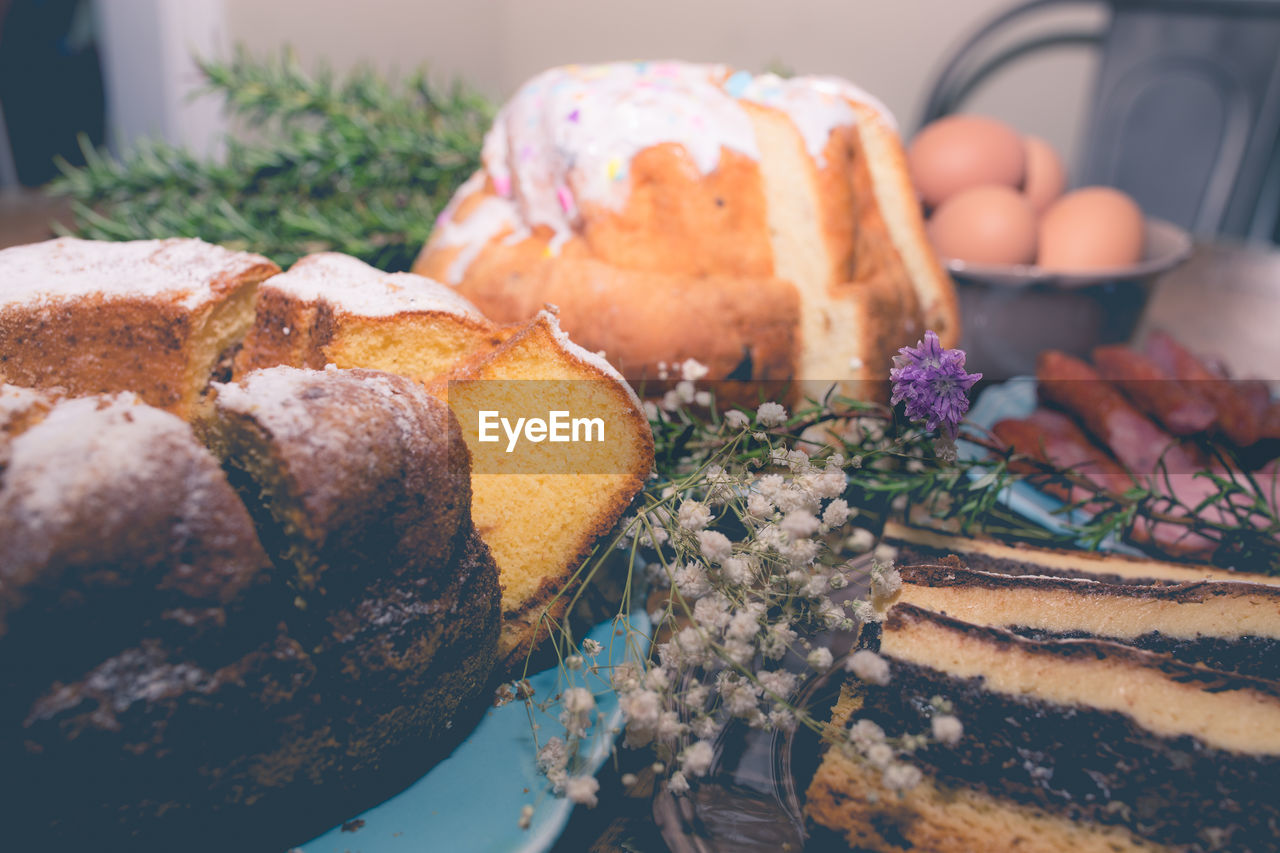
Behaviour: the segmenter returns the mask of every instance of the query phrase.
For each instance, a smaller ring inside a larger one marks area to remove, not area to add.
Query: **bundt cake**
[[[710,368],[708,379],[843,381],[846,394],[867,395],[859,381],[880,382],[895,350],[933,328],[948,347],[959,339],[955,291],[928,245],[893,118],[873,97],[836,78],[757,76],[727,68],[668,61],[554,68],[528,81],[501,111],[485,140],[482,169],[454,195],[413,269],[454,286],[497,323],[523,322],[546,303],[557,305],[565,332],[590,351],[603,351],[628,380],[654,382],[663,375],[662,366],[693,357]]]
[[[1280,684],[1194,666],[1124,645],[1094,640],[1029,640],[999,629],[973,625],[901,603],[888,614],[877,646],[889,676],[851,682],[839,708],[843,730],[826,754],[807,792],[807,814],[857,849],[955,851],[1027,849],[1036,851],[1211,850],[1273,850],[1280,808],[1265,792],[1280,786]],[[903,746],[902,736],[933,730],[934,738],[915,748]],[[952,718],[946,726],[935,723],[939,714]]]
[[[358,366],[373,367],[424,381],[436,378],[460,360],[494,347],[501,340],[501,331],[452,289],[416,275],[384,273],[352,257],[335,253],[319,253],[302,258],[283,274],[270,278],[259,290],[256,319],[236,360],[236,373],[283,364],[320,369],[331,363],[341,368]]]
[[[258,316],[236,360],[237,373],[283,360],[296,366],[330,363],[395,372],[424,384],[455,411],[473,461],[471,514],[501,571],[504,616],[500,655],[504,667],[517,668],[531,647],[541,618],[558,619],[569,601],[564,585],[596,539],[613,525],[647,478],[653,462],[652,436],[639,399],[607,361],[568,340],[551,312],[541,311],[517,325],[497,328],[451,288],[414,274],[384,274],[352,258],[325,253],[301,259],[291,270],[262,284]],[[552,411],[566,412],[571,420],[600,420],[603,441],[522,442],[519,452],[507,452],[508,440],[480,441],[480,412],[494,412],[514,423],[521,417],[546,419]]]
[[[221,386],[199,420],[229,476],[183,420],[123,396],[51,401],[24,389],[0,391],[0,444],[7,460],[0,472],[0,630],[0,788],[6,849],[283,850],[388,797],[416,778],[463,733],[494,663],[501,612],[496,566],[470,521],[468,453],[449,410],[409,380],[377,372],[276,368]]]
[[[280,269],[262,256],[230,250],[191,238],[117,243],[61,238],[0,251],[0,280],[5,284],[0,299],[0,381],[33,388],[58,388],[75,395],[133,390],[147,403],[186,417],[219,365],[239,343],[253,320],[257,284]]]

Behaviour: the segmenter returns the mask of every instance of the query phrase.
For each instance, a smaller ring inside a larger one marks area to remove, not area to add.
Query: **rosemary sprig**
[[[307,74],[290,51],[272,59],[256,59],[241,50],[229,62],[201,62],[207,81],[206,93],[223,97],[230,115],[254,131],[250,137],[227,136],[224,158],[201,158],[184,149],[158,141],[144,141],[118,161],[83,144],[87,163],[80,169],[60,161],[61,176],[50,189],[72,199],[76,222],[68,232],[91,238],[115,240],[189,236],[261,253],[286,266],[307,253],[330,249],[353,255],[383,269],[406,270],[428,236],[436,217],[458,186],[477,169],[482,137],[492,118],[492,108],[484,99],[457,83],[448,88],[432,85],[423,69],[399,83],[392,83],[365,68],[340,79],[325,68]]]

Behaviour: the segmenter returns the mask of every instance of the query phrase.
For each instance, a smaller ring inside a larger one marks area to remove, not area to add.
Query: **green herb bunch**
[[[424,69],[394,85],[366,67],[339,79],[325,68],[308,75],[290,51],[271,59],[256,59],[241,50],[229,62],[201,62],[207,82],[205,94],[223,96],[229,116],[252,128],[252,140],[228,135],[222,158],[199,158],[186,149],[158,141],[144,141],[118,161],[85,145],[86,165],[80,169],[60,162],[63,174],[50,189],[71,198],[76,219],[71,233],[96,239],[123,240],[186,236],[265,254],[285,267],[307,253],[330,250],[348,253],[386,270],[408,269],[450,196],[478,167],[482,138],[494,114],[488,101],[458,83],[444,89],[431,84]]]

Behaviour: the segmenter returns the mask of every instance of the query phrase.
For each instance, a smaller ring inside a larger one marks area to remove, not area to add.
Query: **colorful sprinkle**
[[[556,191],[557,198],[563,211],[568,215],[573,209],[573,199],[571,194],[567,187],[561,186]]]
[[[580,119],[580,110],[575,108],[567,117],[567,121],[574,123],[578,123]]]
[[[511,186],[509,177],[505,175],[493,175],[492,180],[496,193],[502,197],[509,197]]]
[[[607,175],[610,181],[618,180],[621,170],[621,163],[618,157],[612,157],[607,164]]]
[[[749,72],[740,70],[731,75],[724,83],[724,90],[731,96],[736,98],[741,96],[742,94],[752,82],[752,76]]]

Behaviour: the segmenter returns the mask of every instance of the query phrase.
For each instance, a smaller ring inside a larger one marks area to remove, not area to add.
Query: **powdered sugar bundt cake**
[[[417,380],[450,405],[462,425],[462,435],[475,463],[471,483],[471,513],[500,570],[504,613],[500,655],[503,667],[516,668],[534,643],[543,614],[559,619],[567,603],[566,582],[596,539],[617,521],[650,472],[653,459],[652,437],[640,402],[617,371],[604,359],[567,339],[553,313],[543,311],[505,328],[490,322],[455,290],[415,274],[384,274],[353,258],[329,253],[310,256],[262,285],[258,315],[236,360],[237,375],[248,369],[281,363],[310,367],[327,363],[389,371]],[[478,417],[480,410],[498,412],[513,422],[519,417],[546,417],[553,408],[579,418],[600,418],[605,426],[604,442],[525,444],[518,453],[506,453],[505,442],[480,442]]]
[[[29,390],[0,386],[0,688],[0,811],[6,849],[283,850],[384,799],[418,777],[462,734],[495,661],[500,613],[496,566],[470,520],[468,455],[450,411],[408,379],[370,371],[276,369],[252,374],[239,385],[222,385],[201,423],[231,478],[183,420],[124,395],[55,400]]]
[[[873,97],[836,78],[758,76],[720,66],[641,62],[555,68],[528,81],[500,112],[484,143],[483,167],[455,196],[415,265],[415,271],[454,285],[495,322],[522,322],[546,303],[556,304],[565,330],[589,351],[602,350],[631,381],[657,378],[660,365],[692,357],[709,366],[711,379],[843,381],[849,393],[858,393],[857,380],[880,380],[895,349],[932,327],[947,346],[958,341],[959,325],[954,289],[928,246],[893,119]]]
[[[118,243],[64,238],[0,250],[0,381],[30,387],[58,387],[73,395],[133,390],[148,403],[184,416],[188,414],[218,365],[240,341],[253,320],[257,284],[280,269],[266,258],[190,239],[153,240]]]

